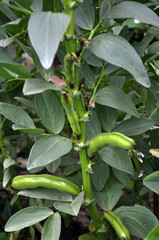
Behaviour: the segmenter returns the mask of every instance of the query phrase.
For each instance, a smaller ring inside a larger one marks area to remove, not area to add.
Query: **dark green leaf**
[[[95,15],[94,9],[92,5],[92,1],[90,0],[83,0],[83,3],[80,4],[76,10],[75,8],[75,24],[80,27],[87,30],[91,30],[92,29],[94,25]]]
[[[159,224],[159,223],[156,217],[151,211],[144,207],[139,205],[137,205],[130,207],[131,206],[121,207],[115,210],[114,212],[121,220],[128,230],[132,235],[142,239],[146,237],[149,232],[157,225]]]
[[[37,112],[42,121],[43,125],[52,132],[56,134],[58,134],[63,128],[65,121],[65,117],[62,105],[57,94],[50,90],[49,90],[37,95],[36,93],[35,98],[35,104]]]
[[[143,183],[145,186],[154,192],[158,194],[159,194],[159,171],[156,171],[146,177],[144,178]]]
[[[139,117],[137,110],[135,107],[134,103],[131,100],[128,95],[127,95],[120,89],[114,86],[109,86],[103,88],[98,91],[95,98],[95,102],[100,104],[103,105],[108,106],[113,108],[118,109],[122,111],[130,114],[136,117]]]
[[[130,174],[133,175],[134,173],[134,171],[132,163],[130,157],[128,155],[127,151],[124,150],[124,149],[116,147],[105,147],[99,151],[99,155],[101,159],[109,165],[117,169]]]
[[[132,118],[121,122],[114,130],[115,131],[122,133],[128,136],[131,136],[138,135],[145,132],[151,128],[154,124],[154,122],[150,119],[146,118],[134,119],[136,118]]]

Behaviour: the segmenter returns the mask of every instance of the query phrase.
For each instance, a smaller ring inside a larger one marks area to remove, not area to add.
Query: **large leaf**
[[[82,28],[87,30],[91,30],[92,29],[94,25],[95,15],[94,9],[92,5],[92,1],[90,0],[83,0],[83,3],[80,4],[76,10],[75,8],[75,24]]]
[[[155,227],[148,235],[144,240],[159,240],[159,225]]]
[[[51,215],[52,214],[53,214],[52,210],[48,208],[44,207],[29,207],[21,210],[14,214],[7,222],[5,226],[5,231],[10,232],[17,231],[19,230],[35,224],[45,219]]]
[[[65,117],[62,105],[57,94],[50,90],[49,90],[39,94],[35,95],[35,104],[37,112],[42,121],[42,122],[47,129],[56,134],[58,134],[63,128],[65,121]]]
[[[36,78],[30,78],[26,80],[24,85],[23,90],[24,95],[28,95],[37,94],[45,91],[46,90],[50,89],[60,91],[61,89],[61,87],[54,84],[50,82],[45,81],[44,79]]]
[[[48,164],[66,154],[72,149],[72,141],[66,138],[59,136],[55,136],[49,135],[51,136],[47,136],[43,137],[36,142],[33,146],[30,152],[30,153],[27,165],[27,169],[29,170],[33,168],[44,166]]]
[[[127,206],[118,208],[114,212],[121,220],[131,234],[137,237],[142,239],[146,237],[149,232],[157,225],[159,224],[159,223],[156,217],[151,211],[144,207],[139,205],[136,205],[132,207]]]
[[[143,133],[151,128],[154,124],[154,123],[151,119],[145,118],[136,119],[134,118],[130,118],[132,119],[128,119],[124,121],[115,128],[114,131],[122,133],[128,136],[132,136],[141,134],[142,133]]]
[[[92,110],[92,116],[90,117],[90,121],[86,122],[86,138],[90,140],[91,139],[97,135],[101,133],[101,128],[99,120],[97,115],[95,111]]]
[[[24,77],[30,77],[30,73],[28,69],[25,66],[18,64],[15,62],[8,56],[7,49],[5,49],[1,47],[0,48],[0,66],[1,66],[11,71],[12,72]]]
[[[94,38],[90,43],[88,47],[88,49],[92,52],[98,57],[102,59],[106,62],[116,65],[125,69],[133,75],[137,82],[141,84],[146,87],[150,87],[150,82],[146,73],[145,69],[141,60],[139,56],[135,50],[125,39],[120,36],[115,35],[111,34],[101,34]]]
[[[51,216],[49,217],[45,223],[45,224],[42,230],[42,235],[41,240],[59,240],[61,229],[61,218],[59,213],[57,213],[59,212],[55,213]]]
[[[125,94],[122,90],[114,86],[109,86],[103,88],[98,91],[95,98],[95,102],[100,104],[103,105],[111,107],[122,111],[130,114],[136,117],[139,117],[138,113],[133,102],[132,101],[129,97],[129,96]]]
[[[101,159],[109,165],[119,170],[123,171],[132,175],[133,175],[134,172],[132,163],[130,157],[128,155],[127,151],[124,150],[124,149],[116,147],[105,147],[99,151],[99,155]]]
[[[102,209],[106,211],[111,211],[114,207],[120,198],[121,197],[123,185],[116,180],[116,179],[111,177],[106,184],[102,191],[99,192],[99,191],[94,190],[94,195],[97,202]]]
[[[144,178],[143,183],[145,186],[154,192],[158,194],[159,194],[159,171],[156,171]]]
[[[117,117],[117,110],[113,108],[106,106],[98,104],[96,104],[96,108],[97,114],[99,118],[101,125],[104,131],[109,132],[111,132],[115,124]]]
[[[72,201],[72,197],[71,194],[57,190],[58,189],[51,189],[40,187],[38,188],[32,189],[28,189],[20,191],[19,191],[17,195],[21,195],[26,196],[32,198],[44,199],[57,201],[61,201],[68,202]]]
[[[102,163],[98,163],[98,164],[93,166],[93,174],[91,174],[92,181],[94,186],[97,191],[102,191],[102,190],[104,187],[109,177],[109,166],[102,161],[100,162]]]
[[[159,19],[157,15],[149,8],[145,5],[137,2],[131,1],[123,1],[113,7],[106,13],[105,17],[110,19],[111,18],[113,19],[118,18],[134,18],[140,21],[141,22],[157,26],[159,26]]]
[[[43,12],[37,11],[32,14],[29,20],[28,27],[28,31],[29,35],[32,45],[36,52],[43,67],[47,69],[51,67],[53,60],[63,35],[68,26],[70,20],[70,16],[63,13]]]
[[[61,211],[68,214],[75,216],[77,216],[83,200],[84,194],[84,192],[82,192],[78,194],[71,203],[58,202],[54,203],[54,207],[60,211]]]
[[[35,128],[34,122],[32,120],[28,114],[21,108],[20,107],[5,103],[0,102],[0,114],[4,115],[7,118],[13,122],[19,125],[21,125],[21,127],[30,128]]]

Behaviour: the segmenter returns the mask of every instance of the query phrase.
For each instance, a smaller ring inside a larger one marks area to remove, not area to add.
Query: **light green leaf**
[[[98,91],[95,98],[95,102],[100,104],[103,105],[111,107],[122,111],[130,114],[136,117],[139,117],[139,115],[136,108],[135,107],[134,103],[132,101],[129,97],[129,96],[125,94],[122,90],[114,86],[109,86],[103,88]]]
[[[60,133],[63,128],[65,121],[65,117],[63,108],[59,98],[57,95],[57,94],[50,90],[49,90],[42,93],[38,94],[35,95],[35,104],[36,110],[38,114],[41,119],[44,126],[52,132],[56,134]]]
[[[38,11],[33,13],[32,14],[29,20],[28,27],[28,31],[31,42],[31,43],[37,54],[41,63],[44,68],[49,69],[51,66],[55,55],[62,37],[68,26],[70,20],[70,16],[65,14],[66,13],[54,13],[50,11],[48,12],[42,12]]]
[[[61,229],[61,218],[59,213],[57,213],[59,212],[55,213],[46,220],[48,221],[46,221],[42,230],[42,235],[41,240],[59,240]]]
[[[159,240],[159,225],[155,227],[148,235],[144,240]]]
[[[129,206],[121,207],[115,210],[114,212],[121,220],[130,233],[132,235],[142,239],[146,237],[149,232],[157,225],[159,224],[158,220],[154,214],[151,211],[144,207],[139,205],[134,205],[136,206]]]
[[[20,230],[29,226],[31,226],[45,219],[51,215],[53,214],[52,210],[48,208],[44,207],[29,207],[21,210],[14,214],[7,222],[5,226],[5,231],[7,232],[11,232]]]
[[[97,240],[97,237],[92,233],[85,233],[87,234],[83,234],[77,238],[79,239],[77,240]]]
[[[110,147],[105,147],[99,151],[99,155],[101,159],[109,165],[119,170],[123,171],[132,175],[134,174],[134,171],[132,163],[130,158],[128,154],[124,149],[116,147],[112,147],[108,146]]]
[[[29,189],[23,190],[18,192],[17,195],[21,195],[32,198],[44,199],[56,201],[61,201],[68,202],[72,201],[72,195],[68,193],[60,191],[56,189],[51,189],[40,187],[38,188],[33,189]]]
[[[144,185],[152,191],[158,194],[159,194],[159,171],[156,171],[146,177],[144,178],[143,183]]]
[[[136,118],[132,118],[121,122],[114,130],[114,131],[119,132],[126,135],[127,136],[131,136],[138,135],[145,132],[151,128],[154,124],[154,122],[150,119],[146,118],[134,119]]]
[[[149,80],[142,62],[139,56],[135,50],[123,37],[111,34],[102,34],[97,36],[89,43],[88,49],[98,57],[105,61],[111,64],[116,65],[125,69],[133,75],[137,82],[146,87],[150,87],[150,85],[151,85]]]
[[[123,185],[117,181],[114,177],[110,177],[102,191],[99,192],[99,191],[94,190],[94,195],[97,202],[102,209],[106,211],[111,211],[113,209],[120,198],[122,194],[122,191]]]
[[[0,42],[0,47],[3,47],[4,48],[9,45],[13,42],[14,42],[14,37],[9,37],[11,38],[1,39]]]
[[[123,18],[134,18],[141,22],[156,26],[159,26],[159,19],[155,12],[153,11],[145,5],[137,2],[129,1],[123,1],[113,7],[106,13],[105,17],[110,19]]]
[[[33,168],[44,166],[48,164],[66,154],[72,149],[72,141],[66,138],[59,136],[55,136],[49,135],[51,136],[46,136],[39,139],[33,146],[30,152],[30,153],[27,165],[27,169],[29,170]]]
[[[34,128],[35,130],[35,126],[34,123],[28,114],[21,108],[20,107],[5,103],[0,102],[0,114],[4,115],[7,118],[13,122],[19,125],[21,125],[21,127],[26,128]]]
[[[50,89],[58,91],[62,90],[60,89],[62,88],[52,83],[48,82],[43,79],[37,78],[30,78],[26,80],[24,85],[23,90],[24,95],[28,95],[37,94],[45,91],[46,90]]]
[[[33,1],[30,7],[33,11],[42,11],[43,3],[43,1],[41,0],[33,0]]]
[[[149,149],[149,152],[154,156],[158,158],[159,158],[159,149]]]
[[[60,211],[61,211],[68,214],[75,216],[77,216],[83,200],[84,194],[84,192],[80,192],[74,199],[72,202],[73,203],[68,203],[58,202],[54,203],[54,207]]]
[[[91,30],[92,29],[94,25],[95,15],[94,9],[92,3],[92,1],[90,0],[83,0],[83,4],[82,2],[78,7],[78,8],[75,9],[75,24],[80,27],[87,30]]]

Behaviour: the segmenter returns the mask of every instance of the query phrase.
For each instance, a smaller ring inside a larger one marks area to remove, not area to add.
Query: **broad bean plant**
[[[91,220],[87,233],[77,236],[79,240],[93,240],[138,239],[151,240],[158,239],[159,233],[159,210],[158,205],[159,183],[159,104],[159,9],[158,0],[134,0],[130,1],[116,0],[1,0],[0,4],[0,147],[1,151],[0,160],[0,170],[2,199],[0,204],[3,215],[0,221],[0,238],[9,240],[26,239],[56,240],[60,239],[62,225],[71,226],[70,217],[77,216],[82,206],[88,209]]]

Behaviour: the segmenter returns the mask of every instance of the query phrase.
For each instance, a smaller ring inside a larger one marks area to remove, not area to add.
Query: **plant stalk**
[[[69,8],[69,4],[70,5],[72,1],[70,0],[64,0],[64,9],[66,14],[70,15],[71,19],[70,17],[70,23],[65,33],[66,38],[65,43],[67,53],[72,52],[76,53],[74,52],[76,51],[75,49],[74,34],[74,10]]]

